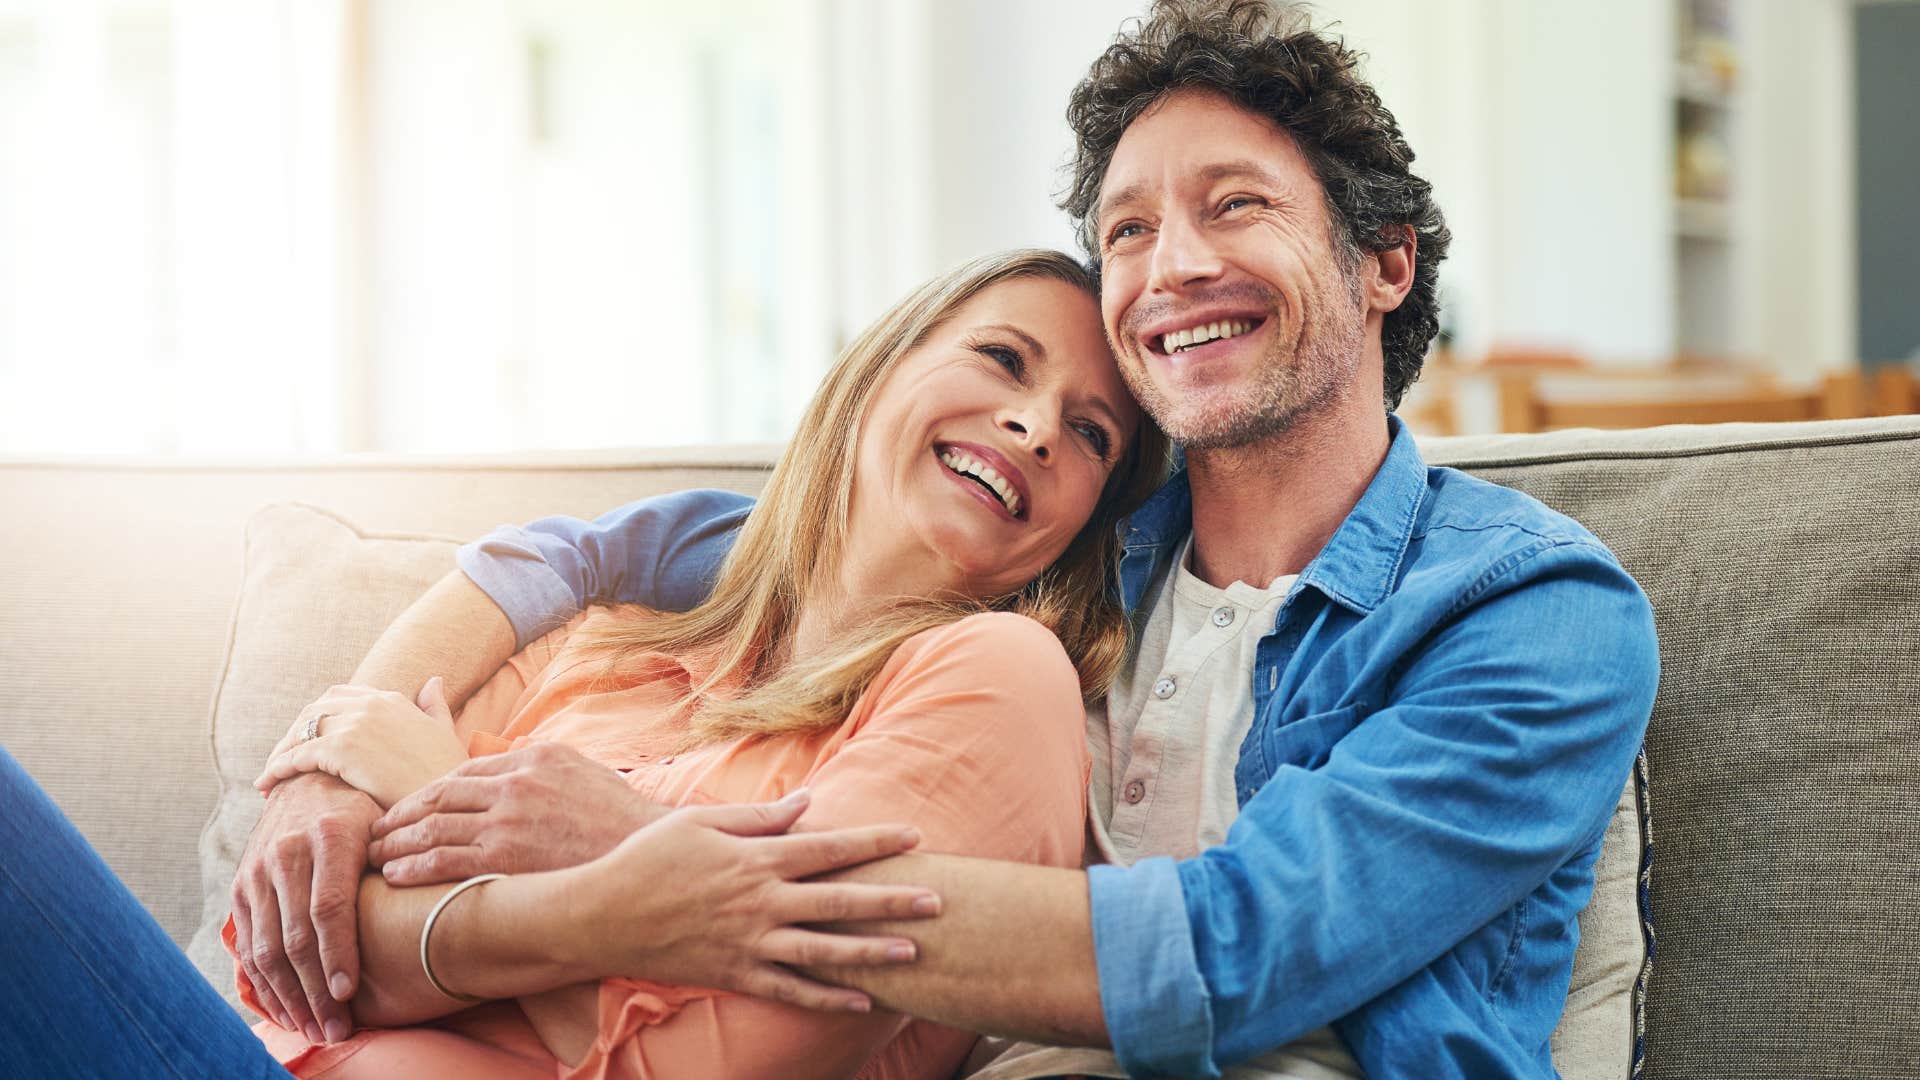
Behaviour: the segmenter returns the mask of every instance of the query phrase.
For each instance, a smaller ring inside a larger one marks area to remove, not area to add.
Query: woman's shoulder
[[[1077,698],[1078,674],[1058,637],[1043,624],[1027,616],[1013,612],[996,611],[973,614],[920,632],[901,644],[887,667],[895,677],[919,675],[975,683],[990,678],[1001,684],[1072,686]]]
[[[1063,662],[1068,661],[1064,646],[1048,627],[1027,615],[1005,611],[988,611],[968,615],[943,625],[922,631],[902,644],[901,650],[946,651],[987,656],[1011,656],[1032,659],[1056,657]]]

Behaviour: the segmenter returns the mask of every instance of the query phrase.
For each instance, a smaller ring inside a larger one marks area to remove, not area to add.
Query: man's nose
[[[1178,292],[1196,283],[1217,278],[1223,272],[1222,260],[1205,232],[1194,222],[1170,220],[1163,223],[1155,238],[1148,285],[1151,292]]]

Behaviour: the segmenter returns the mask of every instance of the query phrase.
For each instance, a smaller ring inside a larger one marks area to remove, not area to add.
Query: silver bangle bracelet
[[[491,873],[476,876],[463,881],[441,896],[426,918],[421,932],[420,943],[420,962],[426,980],[440,994],[459,1002],[470,1004],[486,1000],[482,997],[456,992],[444,986],[435,975],[429,960],[429,943],[431,934],[439,917],[452,901],[465,890],[490,881],[504,879],[507,875],[499,873]]]

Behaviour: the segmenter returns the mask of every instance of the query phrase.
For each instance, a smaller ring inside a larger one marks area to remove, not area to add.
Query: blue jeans
[[[34,780],[4,749],[0,749],[0,1077],[287,1077],[248,1026],[199,973]]]

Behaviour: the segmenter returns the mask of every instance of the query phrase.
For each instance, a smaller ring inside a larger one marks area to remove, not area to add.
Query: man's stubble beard
[[[1337,272],[1341,288],[1317,289],[1309,308],[1308,325],[1297,347],[1276,335],[1245,385],[1223,402],[1185,406],[1177,405],[1151,381],[1144,361],[1122,365],[1122,374],[1131,392],[1173,441],[1189,452],[1246,447],[1285,433],[1333,402],[1354,381],[1364,347],[1365,326],[1358,271],[1341,268]],[[1217,396],[1204,390],[1195,396]]]

